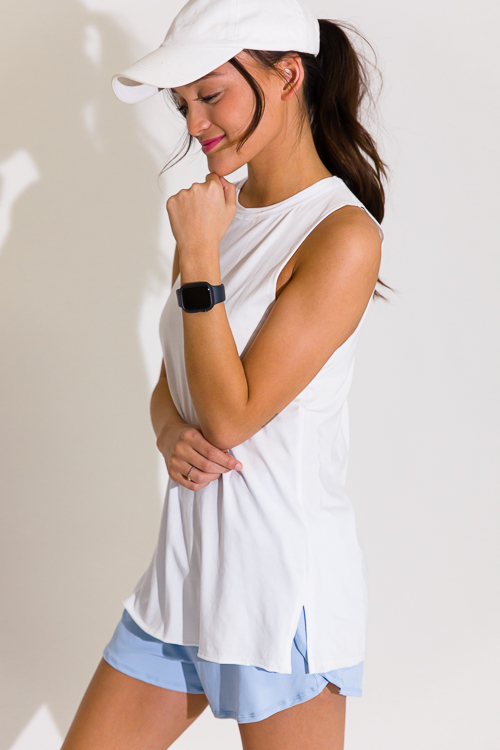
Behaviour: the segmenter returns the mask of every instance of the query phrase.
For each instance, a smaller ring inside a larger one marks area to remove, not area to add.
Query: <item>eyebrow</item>
[[[210,72],[204,76],[194,81],[190,85],[197,83],[201,81],[210,77],[218,77],[223,75],[222,73],[212,72]],[[173,88],[169,89],[174,93],[179,93]]]

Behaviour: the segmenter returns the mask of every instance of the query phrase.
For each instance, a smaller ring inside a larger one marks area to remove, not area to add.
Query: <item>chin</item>
[[[214,154],[212,159],[210,158],[210,154],[207,155],[208,164],[210,171],[216,174],[220,177],[225,177],[231,174],[246,163],[246,162],[240,159],[223,158],[217,159],[218,154]]]
[[[216,163],[212,164],[210,163],[210,159],[208,159],[208,169],[219,177],[224,177],[229,174],[236,171],[241,165],[239,164]]]

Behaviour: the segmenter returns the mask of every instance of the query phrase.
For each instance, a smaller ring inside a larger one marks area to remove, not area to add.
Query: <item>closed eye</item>
[[[219,94],[222,92],[218,92],[214,94],[206,97],[201,97],[197,99],[195,100],[197,101],[201,101],[207,103],[212,102],[212,100],[219,96]],[[181,114],[185,115],[188,107],[185,105],[181,106],[177,104],[177,108],[180,113],[181,111]]]

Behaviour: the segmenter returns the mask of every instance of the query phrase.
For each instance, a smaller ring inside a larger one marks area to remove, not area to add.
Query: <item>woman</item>
[[[353,507],[345,489],[349,434],[347,399],[359,330],[374,296],[381,259],[384,167],[371,137],[356,118],[366,87],[365,72],[349,39],[338,23],[317,19],[297,1],[280,0],[192,0],[178,13],[161,47],[113,79],[114,92],[125,102],[139,101],[163,89],[185,117],[190,140],[199,139],[209,162],[207,179],[169,198],[167,209],[176,244],[171,291],[159,323],[164,356],[159,380],[151,399],[151,419],[169,477],[158,541],[151,563],[124,604],[125,609],[73,721],[62,750],[86,748],[168,748],[209,704],[216,718],[236,718],[245,750],[338,750],[343,747],[346,695],[361,696],[367,598],[363,553],[356,535]],[[249,176],[234,185],[224,177],[247,163]]]

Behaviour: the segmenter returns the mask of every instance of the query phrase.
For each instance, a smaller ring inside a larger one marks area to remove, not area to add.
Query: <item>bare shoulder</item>
[[[380,268],[382,239],[377,224],[363,208],[355,206],[344,206],[330,214],[312,230],[299,248],[291,276],[279,298],[302,309],[308,299],[324,335],[329,338],[329,331],[339,335],[342,343],[356,328],[376,285]]]
[[[310,233],[297,251],[294,271],[309,266],[322,266],[325,262],[329,265],[336,260],[344,265],[349,257],[355,266],[361,263],[378,275],[380,265],[382,240],[377,224],[363,208],[352,205],[346,205],[334,211],[323,219]]]

